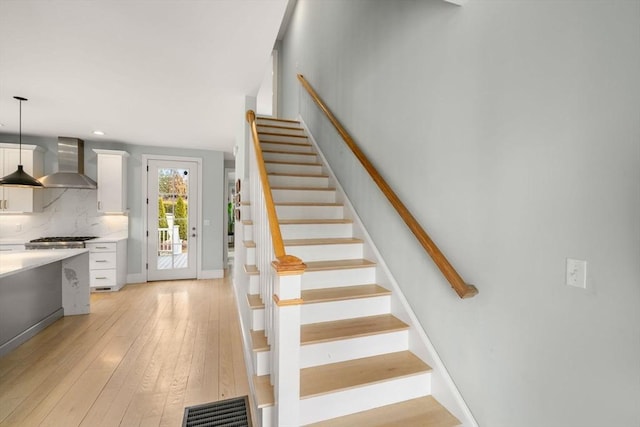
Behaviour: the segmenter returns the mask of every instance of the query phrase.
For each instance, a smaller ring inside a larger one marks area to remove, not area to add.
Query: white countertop
[[[89,251],[83,247],[82,249],[67,249],[45,250],[14,251],[12,252],[0,252],[0,278],[51,263],[75,256]]]
[[[120,241],[128,239],[128,236],[108,236],[106,237],[99,237],[94,239],[88,240],[84,243],[116,243]]]

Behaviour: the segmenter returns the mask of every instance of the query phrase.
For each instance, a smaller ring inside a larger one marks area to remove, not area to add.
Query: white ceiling
[[[288,0],[0,0],[0,120],[2,133],[18,133],[18,102],[12,98],[16,95],[30,99],[23,106],[23,134],[53,137],[64,136],[147,145],[208,149],[231,152],[238,127],[243,117],[244,96],[257,94],[287,7]],[[93,130],[105,131],[104,137],[92,135]]]

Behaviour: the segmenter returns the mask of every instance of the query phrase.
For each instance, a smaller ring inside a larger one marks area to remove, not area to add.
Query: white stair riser
[[[250,275],[249,278],[249,294],[258,294],[259,292],[259,275]]]
[[[255,331],[262,331],[265,329],[264,308],[259,309],[250,309],[251,321],[251,329]]]
[[[378,334],[350,339],[332,341],[321,343],[305,345],[301,345],[301,368],[305,368],[372,356],[408,350],[408,330],[382,334]]]
[[[309,153],[313,152],[313,148],[311,145],[295,144],[287,144],[276,142],[262,142],[260,147],[264,150],[271,150],[292,152],[299,153]]]
[[[324,238],[345,238],[352,237],[353,233],[353,223],[339,223],[337,224],[280,224],[280,227],[283,239],[301,239]]]
[[[290,190],[272,189],[272,193],[275,203],[282,202],[306,202],[329,203],[334,203],[336,199],[336,190]]]
[[[285,241],[285,249],[287,254],[296,256],[304,261],[326,261],[338,259],[359,259],[363,258],[363,243],[335,244],[314,245],[296,246],[288,246]]]
[[[253,225],[242,224],[243,232],[243,236],[244,240],[253,240]]]
[[[251,217],[251,206],[249,205],[241,205],[240,207],[241,219],[250,219]]]
[[[263,134],[259,134],[260,142],[263,143],[269,141],[286,142],[290,142],[298,144],[307,144],[309,139],[305,136],[303,137],[281,134],[274,135],[268,134]]]
[[[288,205],[276,205],[277,214],[279,219],[341,219],[343,216],[343,206],[310,206]]]
[[[258,418],[261,422],[261,427],[274,427],[274,406],[270,406],[264,408],[258,409]]]
[[[378,407],[428,395],[431,391],[429,373],[420,374],[377,383],[328,394],[308,398],[300,399],[300,424],[304,425],[371,409]]]
[[[256,263],[256,259],[255,255],[256,249],[257,248],[245,247],[246,252],[246,264],[251,265],[255,265]]]
[[[318,271],[308,271],[303,274],[302,279],[302,289],[305,290],[366,284],[376,283],[376,266],[371,267],[347,269],[326,270]]]
[[[285,153],[263,152],[263,156],[266,161],[272,160],[279,161],[291,162],[302,163],[317,163],[317,155],[313,154],[303,154],[293,153],[289,152]],[[276,150],[279,151],[290,151],[288,150]]]
[[[270,186],[281,186],[304,187],[318,187],[327,188],[329,184],[329,178],[320,176],[310,176],[268,175]]]
[[[276,128],[262,125],[258,125],[258,133],[275,133],[285,135],[304,135],[304,129],[299,127],[290,126],[290,129]],[[276,124],[272,126],[281,126]]]
[[[365,298],[310,304],[303,304],[301,314],[301,324],[308,324],[362,317],[386,314],[390,312],[390,295],[384,296]]]
[[[254,365],[255,375],[260,376],[270,374],[270,369],[271,365],[270,358],[270,351],[253,351],[253,361]]]
[[[308,165],[302,164],[276,163],[266,163],[266,168],[268,173],[282,173],[297,174],[318,175],[322,174],[323,170],[322,166],[312,164]]]

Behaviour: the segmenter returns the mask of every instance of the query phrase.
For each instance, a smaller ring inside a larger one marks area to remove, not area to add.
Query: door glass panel
[[[158,168],[158,219],[157,224],[158,244],[157,270],[189,268],[188,249],[189,226],[188,218],[189,170],[177,168]]]

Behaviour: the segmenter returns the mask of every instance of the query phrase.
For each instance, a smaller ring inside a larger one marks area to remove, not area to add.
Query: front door
[[[148,232],[147,243],[148,265],[147,279],[151,281],[156,280],[169,280],[197,278],[196,262],[197,258],[197,230],[196,230],[198,206],[197,194],[198,178],[198,163],[189,161],[157,160],[148,159],[147,190],[148,199],[147,210],[147,220]]]

